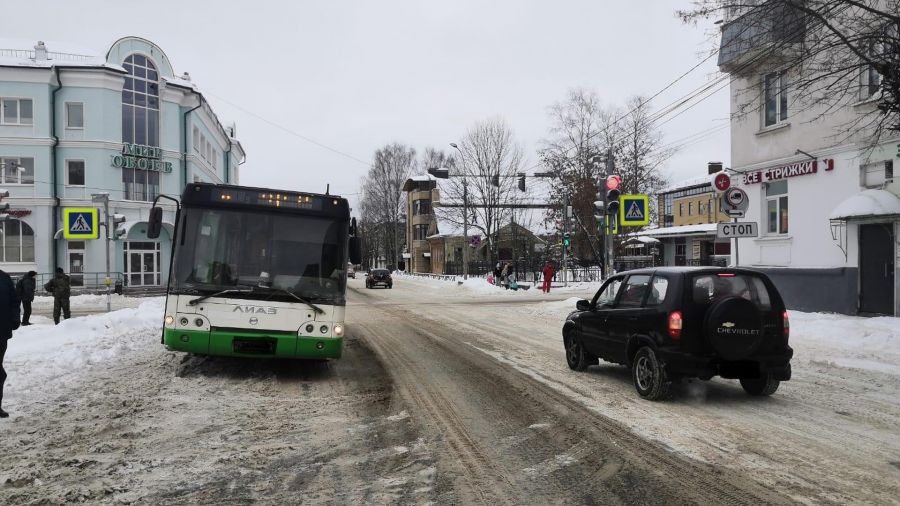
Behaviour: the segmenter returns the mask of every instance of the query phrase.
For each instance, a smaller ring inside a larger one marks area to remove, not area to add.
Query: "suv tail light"
[[[679,311],[674,311],[669,314],[668,321],[668,328],[669,336],[675,340],[679,340],[681,336],[683,325],[682,313]]]
[[[790,334],[790,326],[789,315],[787,310],[784,310],[783,315],[783,334],[784,338],[788,338]]]

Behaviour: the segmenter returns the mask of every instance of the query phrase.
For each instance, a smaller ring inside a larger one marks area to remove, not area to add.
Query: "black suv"
[[[388,289],[392,289],[392,278],[389,271],[386,269],[374,269],[368,272],[366,279],[366,288],[373,288],[380,285],[387,287]]]
[[[762,273],[747,269],[672,267],[629,271],[610,278],[590,301],[581,299],[576,305],[577,310],[567,317],[562,331],[568,366],[572,369],[580,371],[602,359],[630,367],[637,392],[644,398],[656,400],[667,396],[671,382],[682,378],[697,377],[707,380],[714,376],[739,379],[744,390],[752,395],[772,395],[781,382],[791,378],[790,360],[794,351],[788,346],[789,320],[782,299],[770,279]]]

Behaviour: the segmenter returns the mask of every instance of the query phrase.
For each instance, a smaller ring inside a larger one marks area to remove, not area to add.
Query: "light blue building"
[[[187,73],[177,76],[168,57],[158,45],[139,37],[125,37],[115,42],[103,56],[53,43],[0,40],[0,189],[9,191],[9,209],[0,224],[0,269],[12,274],[34,270],[44,275],[60,267],[73,275],[73,281],[89,286],[104,282],[106,268],[105,235],[102,229],[99,240],[68,241],[63,238],[62,209],[76,207],[98,207],[103,221],[102,193],[108,193],[110,214],[124,215],[126,221],[117,228],[121,238],[110,243],[110,270],[129,287],[166,285],[175,210],[174,203],[161,199],[167,224],[159,240],[146,239],[146,222],[153,199],[160,194],[177,197],[187,182],[239,183],[239,167],[246,155],[236,138],[234,125],[223,126]]]

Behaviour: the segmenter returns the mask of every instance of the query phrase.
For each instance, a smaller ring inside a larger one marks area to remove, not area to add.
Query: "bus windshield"
[[[175,253],[171,289],[176,292],[205,294],[227,290],[236,290],[227,296],[235,298],[268,299],[294,301],[292,293],[311,301],[343,305],[346,279],[345,269],[348,226],[346,222],[322,217],[249,211],[245,209],[231,210],[184,208],[183,223]]]

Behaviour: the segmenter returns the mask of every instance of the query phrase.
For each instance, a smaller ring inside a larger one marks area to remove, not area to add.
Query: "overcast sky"
[[[104,53],[112,42],[124,35],[142,36],[163,47],[178,74],[188,71],[224,122],[236,121],[238,136],[249,156],[240,173],[242,184],[307,191],[324,191],[327,182],[336,193],[354,195],[375,149],[388,142],[406,143],[421,151],[428,146],[447,148],[475,122],[500,115],[507,120],[526,153],[530,174],[537,162],[536,148],[549,127],[547,108],[574,87],[594,89],[609,104],[620,104],[633,94],[652,95],[700,61],[709,53],[708,26],[685,26],[674,16],[674,9],[688,5],[688,0],[605,0],[503,1],[463,0],[443,2],[417,0],[275,1],[232,2],[187,0],[129,1],[43,1],[39,15],[33,2],[5,2],[3,10],[5,36],[70,41]],[[727,88],[660,127],[668,144],[727,123],[729,106]],[[729,137],[727,127],[684,148],[663,169],[673,181],[703,174],[709,160],[729,161]],[[711,79],[717,69],[714,57],[651,103],[660,110]],[[300,135],[330,147],[334,152],[302,139]]]

